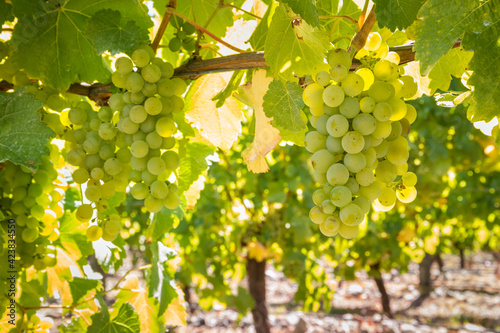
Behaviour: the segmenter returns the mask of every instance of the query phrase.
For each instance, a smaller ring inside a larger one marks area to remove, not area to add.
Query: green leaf
[[[412,24],[417,18],[417,13],[422,6],[425,0],[374,0],[375,5],[375,12],[378,24],[381,27],[386,27],[393,31],[397,29],[404,29]]]
[[[497,19],[496,24],[484,26],[482,31],[478,34],[468,33],[464,36],[463,44],[466,48],[474,50],[474,55],[471,60],[469,69],[474,72],[467,82],[474,87],[471,104],[468,109],[467,114],[468,118],[473,117],[473,121],[479,121],[483,120],[488,122],[495,117],[500,116],[499,106],[500,104],[500,68],[499,64],[500,60],[500,46],[497,41],[500,37],[500,24]]]
[[[133,306],[127,303],[123,303],[120,307],[115,317],[111,319],[107,308],[104,310],[91,316],[92,321],[92,325],[88,327],[87,333],[107,333],[105,332],[114,333],[140,333],[140,323],[138,314],[134,312]]]
[[[68,322],[66,322],[63,324],[58,326],[58,329],[60,333],[78,333],[85,332],[87,327],[87,325],[84,320],[80,317],[76,317]]]
[[[212,100],[217,101],[216,106],[218,108],[222,107],[226,99],[232,96],[233,92],[237,91],[242,79],[243,79],[244,71],[234,71],[224,90],[223,90],[213,97]]]
[[[293,19],[294,13],[284,5],[280,5],[276,10],[268,32],[265,44],[265,59],[275,77],[285,81],[294,81],[294,73],[298,76],[304,76],[310,74],[316,65],[323,62],[325,57],[326,51],[332,46],[328,42],[326,33],[317,28],[313,28],[303,20],[293,24]]]
[[[316,5],[320,16],[330,16],[330,18],[322,20],[324,23],[326,29],[330,34],[330,40],[334,40],[345,36],[349,37],[349,39],[342,39],[335,43],[336,48],[347,48],[350,44],[350,37],[356,33],[357,26],[350,21],[337,16],[348,16],[357,20],[361,14],[361,10],[355,2],[351,0],[343,0],[340,9],[338,0],[318,0]]]
[[[26,276],[24,273],[20,280],[20,285],[21,295],[18,301],[20,305],[26,306],[30,306],[35,307],[40,306],[41,302],[41,298],[45,297],[47,292],[46,287],[40,280],[44,279],[36,279],[34,278],[29,281],[26,280]]]
[[[7,21],[13,21],[14,19],[14,17],[12,15],[12,5],[3,0],[1,1],[0,2],[0,33],[2,30],[2,25]]]
[[[13,59],[19,66],[25,70],[29,77],[39,79],[50,86],[60,90],[67,90],[70,85],[75,82],[92,82],[96,80],[102,82],[108,82],[110,78],[110,72],[108,67],[97,53],[91,41],[84,33],[88,19],[99,10],[107,8],[117,10],[122,14],[122,19],[126,22],[133,20],[142,29],[150,27],[152,22],[139,1],[131,0],[116,1],[112,0],[91,1],[81,0],[63,0],[59,3],[54,1],[48,2],[24,0],[13,1],[13,12],[19,20],[13,31],[12,44],[14,48]]]
[[[79,189],[71,187],[66,190],[64,198],[64,209],[67,210],[74,211],[79,206],[79,202],[77,205],[77,202],[81,201],[81,198]]]
[[[268,7],[262,19],[257,26],[251,36],[249,40],[250,45],[252,46],[253,50],[260,51],[264,51],[265,43],[269,28],[270,24],[271,24],[273,15],[278,4],[273,1]]]
[[[69,285],[73,301],[73,304],[78,303],[90,290],[95,289],[97,288],[99,284],[100,284],[98,280],[87,279],[85,278],[74,277],[73,279],[74,280],[69,282]]]
[[[312,0],[282,0],[279,2],[286,3],[293,11],[293,12],[299,15],[309,24],[314,27],[319,26],[319,20],[317,10],[315,5]]]
[[[108,51],[113,55],[121,52],[131,54],[139,45],[144,43],[149,40],[147,29],[139,27],[134,20],[127,21],[123,20],[120,12],[115,10],[104,9],[95,13],[87,22],[85,33],[88,38],[93,44],[98,54]]]
[[[286,82],[286,86],[282,81],[274,80],[269,84],[269,88],[267,92],[264,96],[264,101],[263,106],[266,117],[273,118],[272,125],[279,130],[283,140],[287,141],[291,141],[303,146],[303,137],[307,131],[307,127],[301,116],[301,110],[304,106],[302,99],[302,89],[299,84],[291,82]],[[302,141],[299,140],[302,136]]]
[[[161,239],[165,234],[171,230],[174,224],[174,216],[171,210],[170,210],[164,206],[158,213],[155,213],[151,223],[146,231],[145,236],[152,239],[154,241]]]
[[[186,143],[184,154],[181,159],[179,170],[179,184],[178,193],[183,193],[190,187],[192,183],[196,181],[202,172],[208,168],[208,164],[205,158],[214,153],[214,147],[203,143],[194,142],[192,143]]]
[[[49,150],[46,146],[50,139],[56,134],[40,120],[40,116],[36,111],[43,105],[43,101],[34,98],[33,95],[26,93],[25,90],[19,90],[13,93],[6,93],[0,92],[0,162],[9,160],[16,164],[22,165],[35,172],[42,161],[42,157],[49,154]]]
[[[425,75],[436,64],[440,57],[447,53],[453,45],[464,33],[471,24],[474,31],[476,24],[480,32],[483,21],[482,17],[488,2],[492,0],[483,1],[475,0],[459,0],[455,1],[441,0],[428,0],[422,7],[419,13],[419,18],[422,20],[417,28],[417,35],[415,43],[416,58],[420,63],[421,73]]]
[[[428,76],[431,79],[429,87],[433,92],[439,89],[443,91],[447,91],[450,85],[451,80],[453,75],[459,79],[466,69],[474,53],[465,51],[458,48],[453,48],[445,56],[441,57],[434,67],[433,67]]]

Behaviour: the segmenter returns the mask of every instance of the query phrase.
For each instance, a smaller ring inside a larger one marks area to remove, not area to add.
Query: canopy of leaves
[[[134,307],[127,303],[123,303],[120,307],[115,317],[111,318],[107,308],[102,308],[101,312],[97,313],[92,316],[92,325],[88,327],[87,333],[114,333],[118,332],[123,333],[137,333],[141,332],[138,314],[134,312]]]
[[[375,6],[375,11],[377,18],[378,25],[381,27],[386,27],[393,31],[406,28],[412,24],[417,18],[417,13],[425,1],[426,0],[374,0]]]

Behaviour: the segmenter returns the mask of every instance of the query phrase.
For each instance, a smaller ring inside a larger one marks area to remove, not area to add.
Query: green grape
[[[385,157],[388,151],[389,147],[388,142],[384,140],[383,142],[374,148],[376,153],[376,158],[381,158]]]
[[[316,224],[320,224],[324,223],[328,215],[322,212],[320,208],[321,207],[316,206],[312,208],[309,213],[309,216],[312,222]]]
[[[114,85],[119,88],[125,88],[126,86],[126,81],[129,74],[125,75],[123,75],[117,72],[113,72],[111,76],[111,80]]]
[[[100,148],[100,142],[94,138],[92,137],[88,137],[84,142],[82,146],[83,146],[83,148],[87,154],[96,154],[99,152]]]
[[[313,107],[309,108],[310,111],[313,116],[319,117],[325,114],[323,105],[319,107]]]
[[[22,240],[27,243],[32,243],[39,238],[39,233],[38,228],[26,228],[22,231],[21,236]]]
[[[106,144],[101,146],[98,154],[101,159],[105,160],[114,156],[115,147],[111,146],[113,145]]]
[[[97,225],[93,225],[89,227],[86,232],[86,236],[89,241],[96,241],[100,239],[102,237],[103,231],[101,227]]]
[[[66,102],[57,92],[56,94],[49,95],[45,101],[45,104],[51,109],[60,112],[66,107]]]
[[[328,199],[328,195],[321,189],[318,189],[313,193],[312,198],[314,203],[319,206],[320,205],[326,200]]]
[[[171,79],[174,85],[174,95],[181,96],[185,91],[187,87],[187,83],[183,80],[179,78],[173,78]]]
[[[316,128],[319,133],[326,136],[327,134],[328,136],[327,125],[328,119],[331,117],[325,114],[318,118],[318,119],[316,123]]]
[[[175,86],[176,82],[174,80],[170,79],[161,79],[157,84],[157,90],[159,95],[163,97],[170,97],[174,95],[176,87]]]
[[[348,226],[348,225],[342,223],[338,231],[338,232],[342,237],[347,239],[351,239],[355,237],[359,234],[359,225],[352,226]]]
[[[372,169],[370,168],[364,168],[356,174],[356,181],[362,186],[367,186],[371,185],[374,181],[374,174]]]
[[[183,32],[184,31],[189,35],[190,35],[196,32],[196,28],[191,24],[187,22],[183,22],[185,23],[182,25]]]
[[[399,121],[399,122],[401,126],[401,135],[403,136],[407,136],[409,133],[410,129],[410,125],[409,121],[405,118],[404,118]]]
[[[181,41],[178,37],[173,37],[169,42],[168,46],[170,50],[170,51],[174,52],[174,53],[179,51],[180,50],[182,46],[182,42]]]
[[[134,64],[138,67],[144,67],[149,64],[151,57],[150,58],[150,53],[146,50],[142,48],[139,48],[132,53],[132,57],[131,58]]]
[[[329,151],[325,149],[321,149],[316,152],[312,155],[311,161],[313,168],[317,171],[321,173],[326,173],[330,166],[334,163],[335,163],[335,158]]]
[[[117,72],[123,75],[125,75],[133,71],[133,64],[131,60],[127,57],[121,57],[115,60],[115,68]]]
[[[39,227],[40,224],[37,218],[33,217],[29,217],[28,219],[27,217],[26,224],[25,222],[27,228],[35,229]]]
[[[91,170],[90,175],[92,179],[96,180],[100,180],[104,178],[105,174],[104,175],[104,170],[100,168],[95,168]]]
[[[104,162],[98,155],[94,154],[95,155],[88,155],[85,161],[85,167],[88,169],[86,170],[91,170],[96,167],[100,167],[103,166]]]
[[[125,148],[120,148],[116,153],[116,157],[121,163],[125,164],[129,162],[130,162],[132,155],[129,149]]]
[[[315,79],[316,83],[320,84],[319,85],[324,87],[325,86],[329,83],[330,83],[330,75],[328,72],[324,71],[321,71],[316,74]]]
[[[323,97],[324,90],[325,90],[323,86],[317,83],[312,83],[305,88],[302,95],[302,98],[305,104],[311,108],[318,107],[322,107],[323,105]]]
[[[143,157],[144,158],[139,158],[132,156],[130,163],[133,169],[138,171],[142,171],[146,170],[147,166],[147,163],[148,159]]]
[[[378,181],[374,181],[373,183],[367,186],[360,186],[360,188],[358,192],[358,195],[365,197],[366,199],[370,201],[375,201],[373,200],[377,199],[380,194],[381,190],[381,186],[379,182]]]
[[[353,121],[352,125],[354,130],[360,133],[365,136],[368,135],[372,134],[375,130],[377,126],[377,121],[374,116],[371,115],[371,114],[364,113],[357,115],[353,120]]]
[[[81,148],[76,148],[68,152],[67,157],[66,159],[68,163],[74,166],[80,166],[83,162],[84,164],[86,154],[85,153]]]
[[[99,186],[93,185],[89,186],[88,185],[85,191],[85,196],[89,201],[94,202],[98,201],[100,199],[101,195]]]
[[[12,192],[12,200],[14,201],[18,201],[22,200],[26,197],[27,193],[27,191],[25,187],[20,186],[15,188],[14,188]]]
[[[151,213],[156,213],[160,211],[163,206],[163,201],[160,199],[154,197],[154,196],[150,194],[148,195],[147,195],[144,201],[144,205],[147,210]]]
[[[332,67],[333,67],[338,64],[342,64],[345,68],[349,69],[351,65],[351,57],[349,53],[345,50],[341,49],[335,49],[328,54],[328,64]]]
[[[407,187],[413,187],[416,185],[417,181],[417,177],[415,173],[411,172],[405,172],[402,176],[402,180],[403,184]]]
[[[98,131],[100,126],[102,122],[97,118],[93,118],[95,119],[90,119],[90,121],[88,121],[88,124],[92,132],[93,131]]]
[[[323,102],[327,105],[331,107],[336,107],[341,105],[344,100],[345,96],[344,91],[341,87],[335,85],[331,85],[324,89],[324,90],[322,94]]]
[[[336,207],[331,201],[331,200],[326,199],[328,200],[324,200],[321,205],[321,209],[324,213],[329,215],[333,214],[336,209]]]
[[[143,89],[141,91],[142,94],[147,97],[151,97],[155,95],[157,92],[157,88],[156,84],[145,82],[144,85]]]
[[[109,122],[112,120],[113,116],[113,111],[110,107],[102,106],[98,112],[98,119],[104,122]],[[109,99],[108,101],[110,105],[119,103],[120,99],[123,103],[122,97],[121,99],[121,94],[113,94]],[[120,103],[124,106],[126,104],[122,103]]]
[[[106,160],[104,164],[104,171],[108,174],[114,176],[118,174],[119,174],[122,169],[122,167],[120,161],[116,158],[111,158],[107,160]]]
[[[388,82],[395,88],[393,89],[395,90],[394,97],[399,99],[402,98],[403,92],[403,84],[401,80],[397,79],[393,79],[389,81]]]
[[[335,214],[335,215],[328,216],[325,220],[325,222],[319,225],[320,232],[324,235],[328,237],[332,237],[338,234],[338,230],[340,229],[341,224],[342,224],[338,215],[339,214]]]
[[[408,173],[408,164],[406,163],[404,163],[400,165],[396,165],[398,172],[397,170],[397,174],[401,176],[405,174],[407,171]]]
[[[336,82],[340,82],[344,80],[347,77],[348,73],[348,68],[341,64],[335,64],[337,65],[331,67],[330,72],[330,77]]]
[[[141,73],[142,76],[145,81],[151,83],[155,83],[160,80],[162,76],[160,68],[154,64],[148,64],[142,68]]]
[[[364,48],[369,51],[376,51],[382,44],[382,39],[379,33],[375,32],[371,33],[370,33],[365,44]]]
[[[411,124],[415,121],[417,116],[417,112],[415,108],[411,105],[410,104],[406,104],[407,110],[407,112],[404,118],[408,120],[409,124]]]
[[[395,90],[393,86],[389,83],[382,81],[375,81],[368,90],[368,95],[371,97],[378,103],[386,101],[395,95]]]
[[[328,183],[335,186],[339,185],[343,185],[348,181],[349,177],[349,171],[344,164],[340,163],[335,163],[328,168],[326,175]]]
[[[148,115],[148,114],[145,109],[142,105],[134,105],[130,110],[130,115],[129,113],[130,120],[137,124],[139,124],[145,121]]]
[[[395,191],[391,188],[387,187],[383,187],[385,188],[382,188],[381,192],[378,198],[379,203],[384,206],[388,207],[393,205],[396,201],[396,195]]]
[[[86,169],[82,168],[79,168],[75,170],[72,175],[73,181],[78,184],[82,184],[86,183],[89,178],[89,173]]]
[[[77,125],[83,125],[87,120],[87,112],[80,108],[76,107],[70,109],[68,115],[69,120],[72,124]]]
[[[417,195],[417,191],[415,187],[410,186],[406,186],[397,190],[396,195],[398,200],[404,203],[408,203],[413,202]]]
[[[393,63],[396,65],[399,65],[400,61],[400,57],[398,53],[393,51],[390,51],[384,59]]]
[[[373,55],[375,58],[379,58],[383,59],[384,58],[388,55],[389,49],[389,48],[388,44],[383,42],[377,50],[375,50]]]
[[[315,169],[313,176],[315,180],[318,184],[323,185],[327,184],[328,182],[327,178],[326,173],[319,172],[316,170]]]
[[[168,185],[163,181],[157,180],[152,183],[150,189],[151,193],[155,198],[162,199],[166,198],[169,192]]]
[[[364,218],[364,214],[362,210],[359,206],[354,203],[351,203],[340,209],[339,215],[340,219],[345,225],[352,226],[356,226],[360,224],[363,220]]]
[[[366,198],[362,196],[357,196],[353,201],[354,204],[358,205],[361,209],[364,215],[368,213],[370,208],[370,202]]]
[[[351,73],[347,75],[347,76],[342,82],[342,88],[345,94],[346,95],[352,97],[357,96],[363,91],[364,87],[364,83],[363,79],[360,75],[353,73]]]
[[[175,123],[173,119],[169,117],[162,117],[157,120],[156,125],[156,131],[160,136],[165,137],[169,137],[173,135],[176,131],[177,129]]]
[[[362,69],[358,69],[355,73],[361,77],[363,78],[364,84],[363,91],[367,91],[373,83],[375,79],[374,76],[373,72],[368,68],[360,68]]]
[[[414,78],[408,75],[404,75],[399,77],[399,78],[403,83],[403,88],[402,97],[406,99],[411,99],[417,94],[418,90],[418,85],[415,81]]]
[[[364,154],[360,153],[350,154],[352,153],[346,153],[344,157],[344,161],[343,161],[345,166],[349,171],[353,173],[357,173],[359,172],[366,167],[366,158]]]
[[[347,97],[339,107],[340,114],[344,115],[347,119],[351,119],[358,115],[360,111],[360,105],[358,99],[353,98],[351,97]]]
[[[395,165],[400,165],[406,163],[409,157],[409,148],[407,140],[403,137],[398,137],[397,139],[388,143],[388,149],[386,157],[388,161]]]
[[[166,168],[165,163],[161,157],[153,157],[148,161],[147,165],[147,169],[151,174],[156,175],[160,175],[165,169]]]
[[[145,184],[141,182],[137,183],[131,188],[131,195],[137,200],[142,200],[146,198],[146,197],[149,193],[149,187]]]
[[[323,107],[324,113],[330,116],[335,114],[339,114],[340,112],[338,107],[331,107],[324,104],[323,103]]]
[[[144,108],[148,115],[157,115],[161,113],[163,106],[161,100],[155,97],[149,97],[145,102],[144,104]]]
[[[138,92],[134,92],[130,94],[130,97],[131,103],[136,104],[142,104],[145,98],[145,95],[140,91]],[[133,107],[133,105],[130,106]]]
[[[83,204],[77,208],[76,212],[76,216],[78,220],[82,222],[86,222],[90,220],[92,218],[93,214],[93,210],[90,204]]]
[[[326,141],[326,147],[328,151],[334,155],[340,154],[344,153],[344,150],[342,146],[341,139],[341,138],[334,137],[329,135]]]
[[[311,153],[313,153],[321,149],[325,149],[326,147],[326,143],[327,137],[323,135],[316,131],[312,131],[308,133],[307,133],[304,140],[305,146],[306,149]]]
[[[311,115],[310,118],[310,123],[312,127],[316,129],[317,127],[317,120],[320,118],[313,115]],[[326,130],[326,126],[325,124],[325,128]]]
[[[387,121],[391,118],[392,114],[392,109],[391,105],[385,102],[381,102],[377,104],[376,104],[375,108],[373,111],[373,115],[375,119],[381,122],[383,122]]]
[[[149,133],[155,131],[156,123],[156,121],[155,117],[151,116],[148,116],[145,121],[140,124],[139,127],[140,131],[144,133]]]
[[[347,132],[349,128],[349,122],[346,118],[346,117],[340,114],[334,114],[336,115],[328,116],[326,114],[327,119],[328,119],[326,123],[326,132],[331,136],[337,138],[344,136]]]
[[[184,108],[184,100],[180,97],[176,95],[175,95],[171,97],[172,107],[172,112],[182,112]]]
[[[388,142],[389,141],[393,141],[401,136],[402,132],[402,126],[400,122],[398,121],[391,123],[391,131],[390,135],[386,138]]]
[[[180,159],[178,154],[174,151],[169,150],[164,152],[161,156],[161,157],[165,163],[166,170],[167,169],[172,170],[178,168],[180,164]]]
[[[374,76],[379,80],[383,81],[388,80],[394,76],[395,72],[397,72],[397,65],[389,61],[385,60],[380,60],[374,65],[373,72]]]
[[[105,224],[103,229],[103,233],[106,233],[111,236],[116,235],[120,232],[121,228],[121,224],[119,220],[113,219],[109,219]]]
[[[350,190],[353,196],[354,195],[358,193],[360,187],[358,183],[357,182],[354,177],[350,177],[346,183],[343,185],[350,189]]]
[[[352,201],[352,193],[350,189],[348,187],[344,186],[337,186],[332,189],[330,196],[332,203],[336,206],[340,208],[344,207]]]
[[[360,110],[364,113],[370,113],[374,111],[376,106],[376,103],[374,99],[368,96],[364,96],[360,101]]]
[[[375,130],[371,135],[375,138],[385,139],[389,136],[392,130],[392,126],[390,121],[377,121],[377,126]]]
[[[364,138],[362,134],[356,131],[349,131],[343,136],[342,141],[342,146],[347,153],[352,154],[356,154],[362,151],[364,147],[365,143]]]
[[[103,123],[99,126],[98,133],[99,131],[99,136],[104,140],[113,140],[116,135],[115,127],[113,124],[109,123]]]
[[[156,132],[152,132],[146,135],[146,141],[150,149],[158,149],[162,147],[163,140],[161,136],[157,133]]]
[[[396,178],[397,174],[397,170],[396,166],[387,160],[385,160],[381,162],[380,161],[375,171],[375,174],[378,180],[384,183],[391,183]]]
[[[41,219],[44,215],[45,211],[43,207],[37,204],[35,204],[30,208],[30,212],[33,217],[37,219]]]
[[[57,259],[55,257],[51,256],[46,256],[42,258],[43,262],[46,267],[53,267],[57,265]]]
[[[135,93],[140,92],[143,88],[144,84],[144,80],[141,75],[141,74],[135,72],[131,72],[133,73],[128,74],[125,81],[125,88],[129,91],[133,93]]]
[[[148,144],[145,141],[139,140],[132,143],[130,148],[132,156],[137,158],[141,158],[145,157],[148,153],[149,152],[149,148]]]
[[[391,106],[392,110],[392,114],[390,120],[393,121],[397,121],[402,119],[405,117],[407,110],[406,103],[400,99],[394,98],[392,98],[386,101]]]

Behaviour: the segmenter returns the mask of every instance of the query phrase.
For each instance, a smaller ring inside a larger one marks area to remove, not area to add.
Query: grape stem
[[[376,17],[374,9],[375,9],[375,4],[371,9],[368,15],[361,28],[352,39],[350,48],[354,49],[353,55],[365,46],[367,38],[373,27],[376,21]]]
[[[156,52],[160,43],[164,33],[172,15],[172,9],[175,10],[177,4],[177,0],[172,0],[167,4],[165,13],[160,25],[155,35],[154,41],[151,45],[152,49]]]
[[[360,29],[364,24],[368,7],[369,3],[369,0],[365,0],[364,6],[361,14],[359,20],[358,24]]]

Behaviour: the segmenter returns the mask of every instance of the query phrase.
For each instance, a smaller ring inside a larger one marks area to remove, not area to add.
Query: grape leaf
[[[307,127],[301,116],[301,110],[304,106],[302,99],[302,88],[297,83],[289,82],[284,83],[278,80],[274,80],[269,84],[269,88],[267,92],[264,96],[263,108],[266,116],[273,119],[272,124],[275,128],[279,129],[282,139],[286,141],[291,141],[299,145],[304,145],[303,140]]]
[[[85,332],[87,327],[87,325],[84,320],[80,317],[77,317],[67,322],[64,322],[64,324],[58,326],[58,329],[60,333],[78,333]]]
[[[241,132],[241,122],[244,118],[243,114],[236,102],[233,98],[228,98],[222,107],[216,108],[216,102],[210,99],[226,86],[227,82],[220,74],[210,74],[202,77],[192,84],[186,96],[186,119],[197,127],[201,136],[215,146],[227,151],[231,148],[232,144],[237,140],[238,136]]]
[[[265,156],[280,142],[281,138],[279,131],[270,124],[270,119],[265,115],[262,104],[264,96],[272,79],[266,76],[266,70],[257,70],[252,77],[252,82],[245,85],[240,88],[240,93],[244,95],[247,102],[254,110],[255,124],[255,132],[253,142],[242,152],[242,156],[249,170],[255,173],[267,172],[269,168],[265,159]]]
[[[123,303],[119,308],[117,313],[111,320],[110,314],[107,308],[103,307],[101,312],[92,315],[92,325],[88,327],[87,333],[107,333],[105,332],[114,333],[134,333],[145,332],[147,331],[142,331],[139,320],[138,314],[134,312],[134,308],[131,304]]]
[[[121,13],[125,22],[132,20],[142,29],[148,29],[153,23],[140,3],[134,0],[125,0],[121,1],[107,0],[89,2],[85,0],[64,0],[60,3],[23,0],[13,1],[13,11],[18,20],[13,32],[12,43],[14,50],[12,57],[15,62],[26,71],[29,77],[39,79],[50,86],[60,90],[67,90],[71,83],[80,81],[87,82],[99,81],[104,82],[109,81],[110,73],[102,58],[97,54],[92,43],[84,33],[88,19],[99,10],[107,8],[117,10]]]
[[[164,206],[158,213],[155,213],[151,223],[145,233],[145,236],[152,239],[154,241],[161,239],[165,234],[171,230],[174,224],[174,214],[173,216],[172,211],[165,207]]]
[[[100,284],[98,280],[87,279],[85,278],[73,277],[73,281],[69,282],[69,285],[71,293],[73,299],[73,303],[78,303],[90,290],[95,289],[97,288],[99,284]]]
[[[225,88],[212,98],[212,100],[217,101],[216,106],[217,108],[222,107],[222,106],[226,100],[227,99],[232,96],[233,92],[237,90],[243,78],[245,72],[240,70],[238,71],[234,71],[232,75]]]
[[[176,289],[172,284],[172,278],[165,266],[166,261],[176,257],[177,255],[175,251],[167,247],[160,242],[151,242],[151,250],[153,254],[152,265],[152,272],[150,278],[150,283],[148,284],[149,292],[149,297],[154,296],[159,302],[158,316],[163,315],[171,302],[178,297]]]
[[[316,65],[323,62],[327,50],[331,46],[327,39],[326,33],[317,28],[313,28],[303,20],[293,20],[294,13],[282,4],[276,10],[269,28],[265,44],[265,59],[271,70],[274,77],[284,81],[291,81],[295,80],[293,73],[299,76],[304,76],[310,74]]]
[[[125,21],[119,11],[108,9],[104,9],[95,13],[87,22],[85,33],[88,38],[93,44],[98,54],[108,51],[113,55],[121,52],[130,54],[141,44],[147,42],[149,38],[147,29],[139,27],[134,20]]]
[[[286,3],[293,11],[295,13],[299,15],[309,24],[314,27],[319,26],[319,20],[317,10],[315,5],[312,0],[281,0],[282,3]]]
[[[7,21],[13,21],[14,19],[14,17],[12,15],[12,5],[3,0],[1,1],[0,2],[0,33],[2,30],[2,25]]]
[[[438,89],[445,91],[449,88],[452,77],[453,76],[460,78],[466,69],[473,54],[472,52],[464,51],[458,48],[453,48],[445,56],[441,57],[434,67],[433,67],[428,76],[430,80],[429,88],[434,92]]]
[[[442,55],[443,56],[464,33],[468,28],[472,31],[480,31],[483,23],[482,17],[489,9],[488,3],[492,0],[481,1],[479,0],[459,0],[455,1],[443,0],[428,0],[422,7],[419,13],[419,17],[421,21],[417,28],[417,34],[415,44],[416,60],[420,60],[421,72],[426,75]]]
[[[72,293],[71,293],[68,281],[72,280],[74,274],[83,276],[83,271],[77,263],[76,261],[82,257],[79,251],[70,251],[64,250],[60,247],[56,247],[57,252],[56,253],[57,264],[53,267],[49,267],[46,269],[47,279],[47,287],[48,294],[52,296],[56,292],[58,292],[61,298],[61,303],[64,305],[69,305],[73,304],[72,299]]]
[[[19,90],[13,93],[8,93],[0,92],[0,162],[9,160],[16,164],[22,165],[35,172],[42,161],[42,157],[49,154],[49,150],[46,146],[50,139],[56,134],[40,120],[40,116],[36,111],[43,106],[43,101],[34,98],[33,95],[26,93],[25,90]]]
[[[251,46],[252,46],[253,50],[260,51],[264,50],[265,45],[265,41],[267,36],[270,24],[271,24],[273,15],[274,15],[277,4],[273,1],[268,7],[262,19],[257,26],[249,40]]]
[[[189,142],[184,145],[179,170],[179,184],[178,192],[182,193],[188,189],[194,181],[195,181],[199,178],[200,174],[208,168],[208,163],[205,158],[214,153],[214,148],[206,144],[198,142],[189,143]]]
[[[324,19],[322,21],[330,35],[330,40],[334,40],[342,37],[343,36],[353,36],[357,31],[357,27],[354,23],[338,16],[348,16],[354,19],[358,19],[361,13],[361,10],[355,2],[351,0],[343,0],[340,9],[338,0],[318,0],[316,5],[320,16],[330,16],[330,18]],[[346,48],[350,45],[350,40],[342,39],[335,43],[335,46],[339,48]]]
[[[402,30],[411,25],[417,18],[417,13],[422,6],[425,0],[374,0],[375,5],[375,12],[379,26],[388,28],[392,31],[398,29]]]
[[[497,18],[496,24],[484,26],[482,31],[478,34],[470,33],[466,33],[463,42],[465,48],[474,50],[474,54],[470,63],[470,68],[473,72],[467,83],[474,86],[474,91],[472,95],[472,102],[468,109],[467,115],[470,119],[473,115],[473,121],[479,121],[483,120],[488,122],[495,117],[500,116],[498,107],[500,104],[500,66],[498,65],[500,61],[500,46],[498,43],[500,36],[500,24]]]

